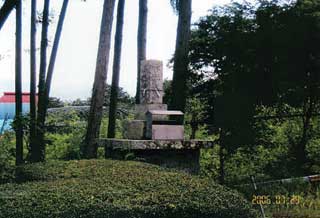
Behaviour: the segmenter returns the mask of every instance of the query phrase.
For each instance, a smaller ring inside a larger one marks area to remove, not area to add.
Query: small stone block
[[[155,140],[183,140],[184,138],[184,127],[179,125],[152,125],[152,127],[151,131],[147,131],[146,135],[148,139],[149,138]]]
[[[123,124],[123,136],[128,139],[133,139],[135,140],[144,139],[145,120],[133,120],[131,121],[124,121]]]

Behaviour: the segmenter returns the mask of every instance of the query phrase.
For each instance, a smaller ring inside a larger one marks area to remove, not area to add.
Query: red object
[[[4,92],[4,94],[1,98],[0,96],[0,103],[15,103],[15,92]],[[30,93],[24,92],[22,94],[22,103],[30,103]],[[38,100],[38,94],[36,97],[36,103]]]

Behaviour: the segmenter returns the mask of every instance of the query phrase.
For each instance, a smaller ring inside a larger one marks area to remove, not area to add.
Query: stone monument
[[[178,118],[183,118],[183,113],[179,111],[167,111],[167,105],[162,102],[163,94],[163,68],[162,61],[154,60],[142,61],[141,67],[140,86],[140,104],[135,105],[135,111],[134,120],[128,120],[123,123],[124,128],[123,133],[124,139],[100,139],[100,144],[105,146],[105,154],[106,158],[122,159],[126,157],[128,153],[133,153],[136,159],[166,167],[174,168],[193,173],[199,172],[199,162],[200,148],[208,148],[214,146],[212,141],[184,140],[184,130],[183,119],[175,119]]]
[[[136,113],[135,115],[135,119],[140,120],[145,120],[145,115],[147,111],[152,110],[167,110],[167,105],[163,103],[163,92],[164,94],[163,87],[163,66],[162,61],[154,60],[146,60],[141,63],[140,87],[140,104],[137,104],[135,108]]]
[[[141,64],[140,90],[140,98],[141,104],[162,104],[163,90],[163,69],[162,62],[157,60],[149,60],[147,61],[142,61]]]
[[[154,60],[146,60],[141,63],[140,88],[140,104],[135,105],[135,111],[134,120],[124,122],[123,137],[130,139],[146,139],[146,112],[150,110],[167,110],[167,105],[163,103],[162,99],[163,97],[163,66],[162,61]],[[159,115],[158,118],[162,118]]]

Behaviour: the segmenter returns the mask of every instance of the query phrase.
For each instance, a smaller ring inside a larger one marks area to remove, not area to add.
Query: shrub
[[[80,147],[85,131],[86,122],[82,120],[78,112],[71,108],[60,108],[62,109],[51,111],[47,118],[46,123],[48,130],[45,135],[47,144],[46,151],[46,159],[58,159],[63,160],[80,159],[81,155]]]
[[[54,134],[50,133],[46,134],[46,140],[49,142],[47,146],[46,153],[46,158],[49,159],[56,159],[65,160],[80,159],[81,156],[80,145],[83,139],[83,137],[82,139],[83,133],[82,129],[77,130],[76,128],[73,133],[65,134]]]
[[[11,133],[13,132],[5,132],[4,134],[0,135],[0,183],[8,182],[14,178],[14,174],[15,156],[15,139],[14,134]]]
[[[27,165],[19,168],[21,184],[10,184],[0,185],[0,218],[33,217],[41,218],[62,217],[66,218],[77,217],[112,217],[161,217],[171,218],[175,217],[184,218],[194,217],[211,218],[252,218],[257,217],[255,212],[243,198],[233,191],[216,184],[209,180],[173,171],[166,171],[159,167],[143,163],[127,161],[95,160],[83,160],[66,162],[60,161],[50,162],[43,164],[37,164]]]

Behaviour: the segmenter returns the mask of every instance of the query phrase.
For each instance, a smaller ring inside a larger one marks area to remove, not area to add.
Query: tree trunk
[[[148,0],[139,0],[139,21],[138,25],[137,46],[137,80],[136,95],[135,100],[136,98],[136,104],[140,104],[140,87],[141,61],[146,60],[146,53],[147,33],[147,28],[148,4]]]
[[[37,148],[34,147],[36,142],[35,140],[36,136],[36,70],[36,26],[37,0],[32,0],[31,3],[31,22],[30,43],[30,121],[29,125],[30,131],[29,139],[30,145],[30,159],[32,162],[37,159],[34,156],[35,152],[33,151]]]
[[[297,171],[299,175],[303,175],[309,172],[305,172],[304,165],[305,164],[307,163],[307,159],[306,146],[309,140],[309,133],[311,130],[311,121],[314,103],[313,102],[312,97],[308,97],[308,98],[304,104],[303,109],[304,116],[302,117],[303,125],[302,134],[299,142],[296,146],[295,151],[295,156],[296,160],[297,168],[300,168]]]
[[[51,85],[55,62],[57,54],[63,26],[69,0],[64,0],[61,10],[55,36],[48,69],[48,71],[46,74],[47,52],[47,35],[49,20],[48,21],[49,7],[49,2],[51,1],[46,1],[45,3],[43,15],[42,40],[41,45],[41,58],[39,80],[39,92],[38,111],[37,128],[33,152],[32,153],[32,162],[45,161],[45,142],[44,138],[45,130],[45,120],[49,101],[49,97]]]
[[[186,99],[186,95],[188,72],[188,55],[190,34],[191,14],[191,10],[192,0],[187,0],[183,1],[179,1],[179,9],[178,7],[179,15],[176,42],[176,47],[174,57],[173,77],[172,86],[173,95],[169,105],[170,110],[171,109],[185,111]]]
[[[224,152],[225,146],[225,135],[223,130],[220,130],[220,134],[219,139],[220,143],[219,154],[220,165],[219,170],[219,183],[223,185],[225,181],[225,156]]]
[[[123,28],[124,12],[125,0],[119,0],[118,4],[117,15],[117,22],[116,26],[115,43],[114,53],[113,68],[113,72],[111,89],[110,100],[109,115],[108,134],[108,138],[115,138],[116,120],[116,115],[117,103],[119,84],[120,68],[121,58],[122,36]]]
[[[63,26],[68,6],[69,0],[64,0],[62,6],[55,34],[53,46],[50,57],[50,59],[47,74],[44,91],[44,107],[42,108],[44,116],[45,118],[46,116],[48,107],[50,91],[51,87],[52,78],[54,70],[55,63],[59,45]]]
[[[190,127],[191,125],[191,135],[190,139],[195,139],[197,130],[198,130],[198,123],[197,123],[194,121],[192,121]]]
[[[110,51],[111,35],[114,8],[115,0],[105,0],[104,2],[102,19],[101,23],[99,45],[97,57],[95,76],[92,93],[90,109],[88,122],[87,129],[84,142],[83,153],[85,158],[97,158],[97,147],[98,149],[97,139],[100,133],[100,128],[103,112],[103,106],[105,95],[106,82],[108,70],[109,56]]]
[[[16,5],[17,2],[19,2],[19,0],[15,1],[16,0],[6,0],[0,10],[0,30],[7,19],[9,15]]]
[[[41,42],[40,61],[39,81],[38,90],[38,103],[37,126],[37,136],[36,138],[34,160],[35,162],[44,161],[45,159],[45,148],[44,141],[45,125],[44,127],[45,117],[44,111],[45,105],[45,83],[47,63],[47,54],[48,36],[49,14],[49,8],[50,0],[45,0],[44,5],[43,13],[42,28]]]
[[[21,0],[17,0],[16,3],[16,38],[15,71],[15,112],[16,124],[15,128],[16,134],[16,165],[22,164],[23,162],[23,127],[21,119],[22,113],[22,77],[21,79],[22,71],[22,2]]]

